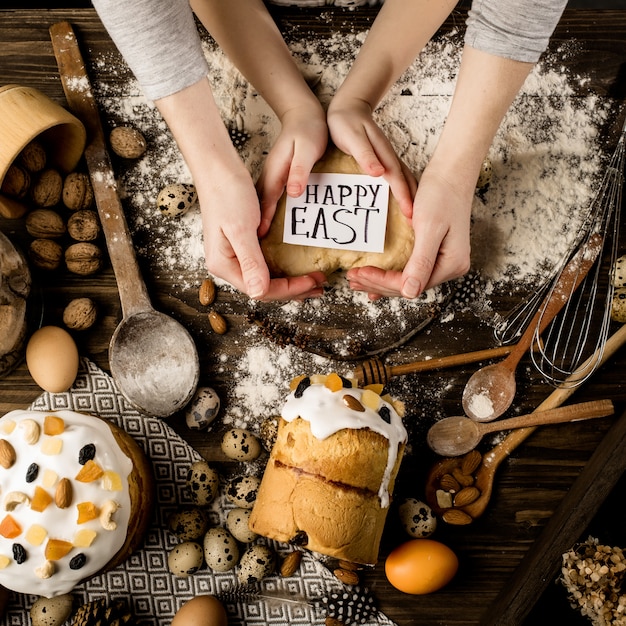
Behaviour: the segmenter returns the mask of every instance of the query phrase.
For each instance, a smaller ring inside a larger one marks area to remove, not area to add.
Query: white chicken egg
[[[75,381],[78,372],[79,362],[79,356],[77,347],[71,335],[62,328],[55,326],[44,326],[33,333],[26,346],[26,362],[29,372],[36,383],[44,390],[53,393],[59,393],[67,391]]]

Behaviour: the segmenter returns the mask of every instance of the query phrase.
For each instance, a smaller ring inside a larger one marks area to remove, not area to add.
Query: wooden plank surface
[[[486,514],[469,527],[442,527],[437,537],[454,548],[461,560],[460,573],[446,589],[428,596],[412,597],[399,593],[386,582],[381,562],[363,581],[374,593],[382,610],[400,625],[454,625],[478,623],[506,584],[614,421],[612,418],[540,429],[499,469],[493,500]],[[92,9],[0,11],[0,84],[17,83],[37,88],[61,103],[63,94],[48,34],[49,24],[68,19],[75,27],[88,62],[101,54],[115,55],[114,47]],[[579,49],[567,58],[568,70],[586,78],[580,85],[581,94],[590,92],[615,99],[621,106],[626,96],[626,11],[567,11],[551,43],[553,47],[575,40]],[[233,373],[219,356],[235,355],[241,348],[234,340],[250,328],[236,300],[224,302],[229,311],[230,332],[222,338],[211,337],[207,346],[206,334],[199,321],[199,307],[176,291],[167,276],[150,276],[147,262],[144,266],[148,287],[156,307],[177,317],[187,325],[200,346],[203,381],[210,381],[221,395]],[[107,348],[110,337],[121,316],[115,281],[110,268],[90,279],[63,274],[39,283],[46,321],[57,322],[67,300],[84,295],[96,298],[100,306],[99,326],[78,337],[79,349],[103,369],[108,369]],[[493,346],[491,330],[470,312],[457,314],[453,325],[434,324],[389,358],[394,362],[405,362],[424,355],[437,356]],[[376,11],[324,11],[276,9],[274,15],[287,37],[310,32],[323,37],[336,30],[358,31],[368,27]],[[611,397],[619,415],[626,403],[626,351],[622,350],[573,397],[577,401]],[[27,406],[40,392],[23,364],[0,382],[0,413]],[[445,394],[438,400],[451,415],[456,408],[465,382],[476,366],[466,366],[444,373],[421,374],[418,383],[426,388],[443,375],[448,379]],[[535,614],[530,623],[587,623],[568,608],[563,593],[552,590],[540,604],[542,622]],[[532,410],[552,391],[529,366],[522,373],[519,410]],[[186,430],[182,416],[174,416],[170,424],[208,459],[228,466],[218,447],[218,436],[209,437]],[[399,489],[419,487],[431,458],[426,454],[404,467]],[[98,69],[98,79],[114,83],[122,79],[121,67]],[[0,228],[19,240],[24,237],[23,225],[0,221]],[[393,524],[383,539],[382,556],[394,545],[396,528]],[[611,510],[603,509],[595,521],[596,528],[610,527]],[[443,28],[450,29],[462,24],[463,14],[455,14]],[[617,119],[605,131],[613,138],[621,120]],[[626,546],[626,535],[621,534],[622,546]]]

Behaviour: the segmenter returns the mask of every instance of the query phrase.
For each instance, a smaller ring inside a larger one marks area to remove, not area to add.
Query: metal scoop
[[[109,347],[109,357],[111,373],[120,390],[127,400],[139,410],[151,416],[168,417],[187,404],[195,391],[199,377],[199,359],[194,341],[184,327],[172,318],[153,309],[137,261],[130,233],[117,192],[115,179],[107,150],[96,102],[93,96],[85,66],[74,31],[68,22],[51,25],[50,34],[67,101],[74,114],[85,124],[89,136],[85,156],[99,213],[119,291],[123,319],[112,336]]]

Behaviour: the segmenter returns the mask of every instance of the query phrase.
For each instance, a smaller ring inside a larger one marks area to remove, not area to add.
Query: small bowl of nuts
[[[64,108],[36,89],[13,84],[0,87],[0,215],[7,218],[21,217],[22,203],[19,197],[20,190],[12,188],[20,183],[20,178],[35,176],[47,168],[52,167],[66,173],[74,169],[83,155],[86,141],[86,130],[81,121]]]

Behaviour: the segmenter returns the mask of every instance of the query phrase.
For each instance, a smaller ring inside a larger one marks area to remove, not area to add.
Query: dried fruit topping
[[[365,408],[358,399],[354,396],[350,394],[345,394],[342,399],[347,408],[359,412],[364,412]]]
[[[85,465],[89,461],[94,459],[96,452],[96,448],[94,444],[90,443],[83,446],[79,452],[79,456],[78,460],[80,465]]]
[[[294,392],[294,397],[299,399],[303,395],[305,390],[311,385],[311,381],[310,377],[305,376],[298,384]]]
[[[42,512],[49,506],[53,499],[52,497],[46,490],[39,486],[36,486],[34,494],[32,499],[30,508],[37,512]]]
[[[44,434],[52,436],[58,435],[63,433],[65,429],[65,424],[63,419],[57,416],[51,415],[47,415],[44,419]]]
[[[92,520],[98,518],[100,513],[98,507],[94,503],[90,502],[81,502],[76,505],[78,511],[77,524],[82,524]]]
[[[391,423],[391,414],[389,409],[386,405],[382,405],[379,410],[378,413],[383,421],[384,421],[389,424]]]
[[[26,561],[28,557],[27,553],[25,549],[22,545],[18,543],[13,543],[12,550],[14,559],[17,564],[22,564]]]
[[[27,469],[25,480],[27,484],[33,482],[37,479],[39,472],[39,465],[36,463],[31,463]]]
[[[49,539],[46,545],[44,555],[47,560],[52,561],[59,560],[68,554],[73,549],[73,544],[64,540],[54,539]]]
[[[88,460],[83,466],[76,476],[75,479],[80,482],[89,483],[99,479],[103,476],[104,472],[100,466],[93,460]]]
[[[341,378],[338,374],[333,372],[326,377],[324,384],[330,391],[335,392],[343,388],[344,387],[343,382]]]
[[[300,529],[294,536],[291,540],[291,543],[298,546],[306,546],[308,543],[308,536],[306,532]]]
[[[22,529],[18,522],[9,514],[7,514],[0,523],[0,535],[8,539],[14,538],[20,535],[22,531]]]
[[[79,553],[73,557],[70,561],[69,565],[70,569],[75,570],[81,569],[86,563],[86,557],[84,553]]]

